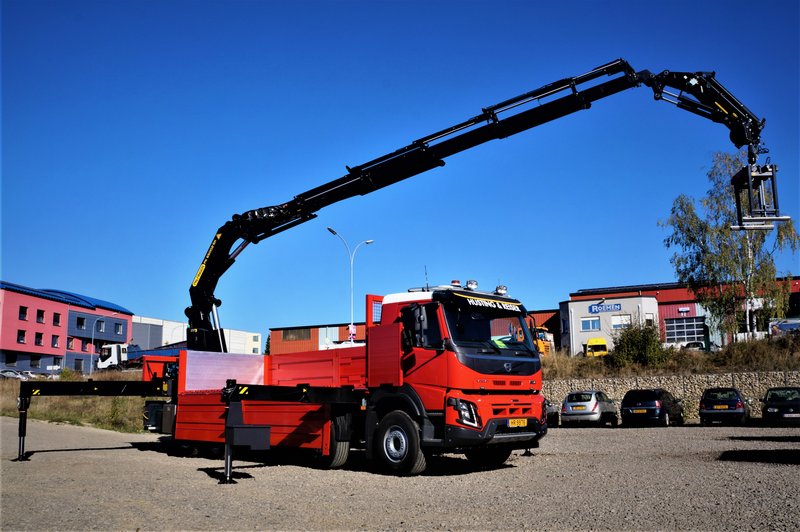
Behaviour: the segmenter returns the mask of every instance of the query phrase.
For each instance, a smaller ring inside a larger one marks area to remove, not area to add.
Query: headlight
[[[770,407],[766,409],[767,412],[774,413],[778,412],[778,409],[773,407]]]
[[[481,424],[481,420],[478,414],[477,404],[468,401],[456,398],[450,398],[448,401],[448,405],[452,406],[458,414],[457,422],[475,428],[480,428]]]

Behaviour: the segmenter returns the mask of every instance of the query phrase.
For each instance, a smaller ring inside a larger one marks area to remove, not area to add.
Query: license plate
[[[528,420],[524,418],[520,419],[509,419],[508,422],[508,426],[511,427],[526,427],[527,425]]]
[[[800,413],[787,413],[783,414],[783,417],[794,418],[800,418]]]
[[[580,405],[576,406],[573,406],[572,409],[576,411],[581,410],[585,410],[586,408],[586,406]]]
[[[713,408],[717,410],[727,410],[729,406],[725,405],[714,405]]]
[[[647,413],[647,410],[645,409],[634,409],[633,408],[632,413],[637,414],[643,414]]]

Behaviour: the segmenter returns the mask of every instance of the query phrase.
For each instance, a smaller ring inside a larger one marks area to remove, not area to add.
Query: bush
[[[663,366],[667,359],[669,354],[661,344],[659,330],[653,327],[634,325],[619,332],[614,339],[614,347],[611,353],[606,357],[606,361],[611,367],[620,368],[634,364],[646,367],[659,368]]]

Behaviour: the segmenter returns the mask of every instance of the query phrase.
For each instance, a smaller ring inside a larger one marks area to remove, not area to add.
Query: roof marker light
[[[478,286],[478,282],[475,280],[468,280],[466,284],[466,288],[469,290],[477,290]]]
[[[507,286],[503,285],[498,285],[495,290],[495,294],[502,296],[506,295],[508,291]]]
[[[461,287],[461,285],[460,280],[452,280],[451,282],[451,286],[454,287]]]

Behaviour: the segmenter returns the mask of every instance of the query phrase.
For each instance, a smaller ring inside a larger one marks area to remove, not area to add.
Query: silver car
[[[616,404],[601,390],[582,390],[570,392],[563,401],[561,412],[561,424],[566,425],[576,423],[589,423],[599,425],[608,424],[613,427],[619,426],[619,413]]]

